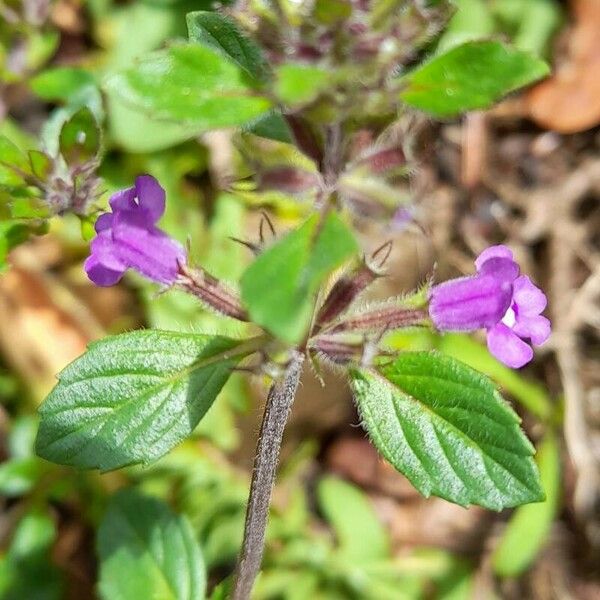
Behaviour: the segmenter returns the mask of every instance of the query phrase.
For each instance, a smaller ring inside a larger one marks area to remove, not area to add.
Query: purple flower
[[[518,265],[513,259],[512,253],[507,247],[501,245],[488,248],[475,260],[478,274],[449,281],[433,287],[430,293],[429,313],[435,326],[442,331],[470,331],[482,328],[487,329],[487,345],[493,355],[508,366],[518,368],[531,361],[533,354],[531,346],[523,340],[528,339],[535,345],[542,345],[550,336],[550,321],[540,313],[546,308],[547,299],[543,292],[533,284],[527,276],[521,275]]]
[[[143,175],[136,178],[135,186],[115,193],[109,201],[112,212],[101,214],[95,224],[96,236],[91,243],[91,253],[84,263],[85,270],[92,281],[98,286],[110,286],[117,283],[128,268],[132,268],[150,280],[167,285],[173,284],[178,275],[179,264],[186,261],[185,249],[175,240],[155,226],[165,210],[165,191],[151,175]]]

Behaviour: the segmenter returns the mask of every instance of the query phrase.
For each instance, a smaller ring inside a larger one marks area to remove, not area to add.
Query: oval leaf
[[[162,600],[197,600],[205,597],[205,568],[200,548],[189,523],[185,518],[176,516],[166,504],[157,499],[146,497],[132,490],[124,490],[113,496],[98,532],[97,548],[100,560],[100,575],[99,590],[105,600],[154,598]]]
[[[187,13],[186,18],[190,41],[195,42],[214,49],[242,68],[257,80],[264,80],[268,73],[268,66],[260,48],[249,38],[240,31],[234,21],[225,15],[216,12],[202,11]]]
[[[36,452],[47,460],[76,467],[109,470],[131,464],[147,462],[159,458],[190,434],[210,407],[231,373],[231,369],[247,352],[241,342],[227,338],[152,330],[133,332],[107,338],[90,346],[87,352],[61,372],[58,383],[40,408],[41,421],[36,443]]]
[[[340,553],[344,559],[359,564],[364,565],[389,558],[390,552],[390,546],[388,534],[378,517],[366,494],[356,487],[337,477],[327,476],[320,480],[317,490],[317,495],[320,508],[331,525],[337,538]]]
[[[367,369],[355,369],[352,373],[352,385],[364,425],[376,447],[393,466],[407,477],[424,496],[436,495],[461,505],[477,504],[495,510],[542,500],[544,496],[540,486],[538,471],[532,458],[534,449],[519,427],[520,419],[502,398],[489,379],[454,359],[432,352],[402,353],[391,363],[381,367],[379,372]]]
[[[194,135],[203,130],[236,126],[249,122],[271,109],[271,101],[257,93],[255,80],[246,72],[215,50],[196,44],[180,44],[150,55],[131,68],[114,75],[107,80],[106,87],[125,102],[157,119],[187,122],[193,129],[190,135]]]
[[[403,81],[407,86],[401,94],[401,99],[409,105],[440,117],[452,116],[468,110],[486,108],[508,93],[542,78],[550,72],[545,62],[531,54],[493,41],[471,41],[455,47],[443,54],[436,56],[404,77]]]
[[[357,244],[351,232],[335,213],[330,213],[319,231],[319,215],[313,215],[303,225],[287,234],[260,255],[245,272],[241,280],[242,298],[253,321],[288,343],[298,343],[309,327],[317,290],[329,274],[357,251]]]

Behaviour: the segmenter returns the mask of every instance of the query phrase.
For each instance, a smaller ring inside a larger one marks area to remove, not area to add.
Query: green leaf
[[[99,126],[92,112],[86,107],[79,110],[68,119],[64,124],[61,129],[59,137],[59,148],[60,152],[69,164],[78,163],[83,163],[96,158],[100,150],[101,138],[101,134]]]
[[[393,466],[407,477],[423,496],[436,495],[461,505],[477,504],[494,510],[542,500],[544,496],[540,486],[538,471],[532,458],[534,449],[519,427],[520,419],[504,401],[489,379],[462,363],[434,352],[408,352],[399,355],[393,362],[381,366],[379,372],[363,368],[352,370],[352,384],[364,426],[376,447]]]
[[[4,600],[59,600],[64,597],[64,593],[61,574],[48,557],[57,534],[53,520],[46,514],[38,510],[32,510],[21,519],[13,536],[10,546],[6,555],[0,557],[0,597]]]
[[[291,106],[309,103],[316,99],[320,92],[324,90],[331,82],[332,74],[325,70],[314,66],[294,64],[285,64],[277,67],[276,76],[275,91],[277,95],[283,103]]]
[[[268,139],[291,144],[293,141],[292,133],[286,121],[280,112],[272,111],[260,117],[254,121],[246,125],[243,130],[258,136]]]
[[[5,136],[0,135],[0,185],[11,186],[18,186],[25,185],[25,181],[22,174],[31,174],[31,168],[26,156],[20,151],[18,147]]]
[[[493,41],[471,41],[455,47],[443,54],[436,56],[404,77],[401,81],[407,86],[401,93],[401,99],[411,106],[440,117],[451,117],[464,111],[486,108],[508,93],[542,78],[550,72],[545,62],[530,54]]]
[[[36,452],[42,457],[53,462],[85,468],[108,470],[135,463],[146,463],[163,455],[190,434],[210,407],[231,373],[231,369],[242,357],[257,349],[251,344],[223,337],[149,330],[133,332],[111,337],[91,344],[87,352],[60,373],[58,383],[40,408],[41,422],[36,442]]]
[[[319,287],[330,273],[357,252],[357,245],[350,231],[335,213],[330,213],[319,231],[319,215],[313,215],[299,228],[290,232],[262,253],[248,268],[241,279],[242,298],[253,321],[290,344],[299,342],[309,327],[317,291]]]
[[[452,0],[456,6],[456,11],[446,27],[438,43],[437,49],[437,53],[445,52],[453,47],[472,40],[479,40],[493,35],[495,31],[495,24],[494,19],[491,13],[491,8],[486,0]]]
[[[190,125],[190,137],[204,130],[242,125],[256,118],[271,108],[271,102],[256,92],[254,80],[243,70],[214,50],[195,44],[177,44],[165,50],[154,53],[141,60],[136,66],[113,75],[106,81],[106,88],[132,106],[159,120],[183,121]]]
[[[558,511],[560,498],[560,452],[556,436],[552,431],[548,431],[538,448],[537,461],[539,467],[541,480],[546,497],[544,502],[521,507],[515,511],[505,530],[492,556],[492,565],[497,575],[504,577],[517,577],[529,567],[547,541],[553,521]]]
[[[85,111],[89,111],[94,116],[96,124],[101,122],[104,117],[103,100],[99,89],[94,85],[88,85],[80,88],[74,93],[68,97],[66,104],[54,110],[44,124],[41,131],[41,139],[44,149],[51,157],[55,157],[60,151],[60,136],[65,125],[79,113],[78,126],[83,126],[87,121],[89,130],[88,134],[90,146],[93,135],[95,136],[91,122],[85,115]]]
[[[552,402],[548,395],[547,389],[541,384],[528,380],[522,372],[509,368],[490,354],[485,345],[466,334],[448,333],[435,338],[436,346],[440,351],[457,359],[492,378],[506,391],[534,415],[543,420],[551,419],[554,409]]]
[[[100,560],[100,575],[99,588],[102,598],[109,600],[128,600],[147,598],[166,600],[198,600],[205,597],[206,579],[205,569],[201,551],[190,524],[184,517],[176,515],[160,500],[144,496],[132,490],[125,490],[118,493],[112,498],[98,531],[97,549]]]
[[[30,491],[44,470],[42,462],[36,457],[29,457],[25,458],[13,459],[0,464],[0,496],[13,497],[22,495]]]
[[[331,25],[347,19],[352,16],[352,5],[345,0],[316,0],[314,7],[314,16],[317,21],[326,25]]]
[[[356,487],[338,478],[330,476],[321,479],[317,489],[317,494],[319,505],[327,520],[333,527],[339,546],[339,553],[348,561],[363,565],[366,563],[389,558],[390,552],[389,541],[386,531],[374,511],[367,497]]]
[[[9,252],[15,247],[28,239],[31,231],[27,223],[19,219],[7,219],[0,222],[0,271],[6,266],[6,260]]]
[[[45,181],[50,175],[54,167],[54,161],[48,155],[41,151],[35,150],[30,150],[28,153],[29,160],[32,172],[36,177],[42,181]]]
[[[33,92],[41,98],[48,101],[59,100],[67,101],[71,97],[85,87],[90,85],[95,86],[95,81],[93,75],[88,71],[84,69],[71,67],[59,67],[46,70],[29,80],[29,84]]]
[[[266,79],[269,68],[260,48],[250,39],[240,31],[234,21],[228,17],[217,12],[198,11],[187,14],[186,18],[190,41],[204,45],[217,51],[246,71],[259,82]]]

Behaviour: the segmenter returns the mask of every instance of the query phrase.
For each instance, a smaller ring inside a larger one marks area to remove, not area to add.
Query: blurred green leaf
[[[8,447],[11,458],[20,459],[30,457],[34,455],[34,442],[38,425],[38,419],[33,415],[22,415],[14,419],[8,436]]]
[[[260,137],[290,144],[293,142],[293,137],[290,129],[281,113],[274,110],[260,117],[243,127],[242,130],[253,134]]]
[[[112,141],[129,152],[140,153],[152,152],[165,149],[178,144],[195,136],[199,132],[190,129],[189,125],[175,122],[159,121],[152,118],[127,104],[115,90],[107,90],[107,108],[110,119],[110,130]]]
[[[331,272],[356,253],[358,248],[352,233],[335,213],[330,213],[319,230],[319,215],[313,215],[299,228],[290,232],[262,253],[248,268],[241,279],[242,298],[253,321],[288,343],[298,343],[309,327],[317,290]]]
[[[20,219],[7,219],[0,222],[0,271],[6,267],[6,260],[9,252],[18,245],[24,242],[29,238],[31,231],[30,227],[26,220]]]
[[[247,73],[211,49],[195,44],[178,44],[143,58],[133,67],[112,75],[106,82],[107,91],[113,92],[125,102],[158,120],[186,122],[189,126],[189,138],[204,130],[243,125],[267,111],[271,105],[269,100],[257,94],[254,83]]]
[[[45,182],[50,175],[54,167],[54,161],[46,153],[36,150],[30,150],[28,154],[30,165],[32,172],[37,178],[43,182]]]
[[[330,476],[321,479],[318,485],[317,494],[320,508],[331,525],[335,533],[339,546],[339,551],[343,559],[363,565],[367,563],[388,558],[390,554],[390,547],[387,533],[366,496],[356,487],[338,478]]]
[[[64,124],[61,129],[59,137],[59,148],[60,152],[68,164],[78,164],[87,162],[96,158],[100,152],[101,138],[101,132],[98,124],[92,112],[87,108],[82,108],[70,117]]]
[[[0,496],[15,497],[25,494],[32,489],[44,469],[41,461],[36,457],[23,458],[13,459],[0,464]]]
[[[42,457],[54,462],[85,468],[114,469],[125,465],[149,462],[163,455],[190,434],[213,403],[237,361],[255,349],[238,341],[222,337],[149,330],[128,333],[106,338],[90,345],[88,351],[60,373],[59,382],[40,408],[41,421],[36,443],[36,452]]]
[[[552,37],[564,20],[560,3],[555,0],[504,0],[495,0],[491,5],[492,10],[499,21],[510,35],[513,43],[519,49],[532,52],[541,55],[546,53]]]
[[[31,167],[27,158],[11,140],[0,134],[0,185],[7,186],[21,186],[26,184],[23,175],[31,174]]]
[[[157,499],[146,497],[132,490],[125,490],[118,493],[112,498],[98,531],[97,548],[100,561],[99,591],[104,600],[153,598],[163,600],[198,600],[205,597],[206,576],[202,553],[187,519],[173,513],[167,505]]]
[[[62,578],[59,571],[49,559],[49,554],[56,535],[54,522],[49,516],[38,510],[30,511],[21,519],[13,536],[9,549],[5,556],[0,556],[0,597],[4,600],[60,600],[64,598]]]
[[[101,123],[104,117],[103,101],[99,89],[94,85],[88,85],[80,88],[65,99],[65,105],[57,108],[51,114],[42,127],[41,136],[42,146],[45,152],[54,157],[58,155],[60,148],[60,137],[65,124],[69,122],[75,115],[79,114],[78,119],[82,119],[86,111],[92,114],[96,122]],[[79,126],[84,124],[80,121]]]
[[[232,61],[247,72],[258,81],[266,80],[269,68],[260,48],[249,38],[239,30],[235,22],[225,15],[215,12],[197,11],[188,14],[186,18],[190,41],[201,44],[215,50]]]
[[[314,15],[318,22],[328,25],[332,25],[348,18],[352,15],[352,5],[345,0],[316,0],[314,7]]]
[[[330,72],[315,66],[295,64],[285,64],[277,67],[276,72],[275,92],[279,99],[285,104],[292,106],[303,104],[307,104],[316,99],[320,92],[324,90],[331,82],[332,76]]]
[[[401,99],[409,105],[439,117],[451,117],[465,111],[486,108],[506,94],[540,79],[549,74],[549,68],[543,61],[529,53],[518,50],[493,41],[471,41],[455,47],[443,54],[436,56],[403,77],[402,81],[406,87],[401,93]]]
[[[452,0],[456,7],[456,11],[444,31],[438,43],[437,49],[437,53],[444,52],[455,46],[471,40],[481,39],[492,35],[495,31],[495,22],[489,4],[486,0]]]
[[[50,59],[57,49],[61,38],[59,32],[55,30],[49,30],[41,31],[35,28],[31,28],[28,37],[26,47],[26,57],[27,67],[29,71],[35,71]]]
[[[88,71],[82,68],[70,67],[58,67],[45,70],[29,80],[29,84],[33,92],[41,98],[45,100],[52,101],[57,100],[66,101],[83,88],[87,86],[95,86],[95,81],[94,76]]]
[[[544,437],[538,448],[537,459],[542,487],[546,495],[544,502],[521,507],[514,512],[492,556],[492,563],[495,573],[502,577],[518,577],[529,567],[547,542],[551,527],[559,509],[561,481],[560,450],[555,434],[550,429]]]
[[[376,447],[391,464],[407,477],[424,496],[436,495],[461,505],[477,504],[494,510],[542,500],[543,496],[535,463],[531,457],[534,449],[519,427],[520,420],[486,377],[452,358],[431,352],[401,353],[393,362],[381,366],[380,373],[367,369],[354,369],[351,375],[353,388],[364,425]]]
[[[188,11],[209,7],[209,0],[191,0],[187,1],[163,4],[136,2],[121,5],[103,13],[98,30],[106,35],[101,40],[104,45],[108,46],[107,67],[109,71],[130,67],[137,58],[164,45],[166,40],[185,35],[185,15]],[[186,124],[158,121],[123,102],[117,92],[108,90],[106,100],[110,140],[130,152],[151,152],[175,145],[195,135]],[[143,31],[145,35],[131,35],[132,30]]]

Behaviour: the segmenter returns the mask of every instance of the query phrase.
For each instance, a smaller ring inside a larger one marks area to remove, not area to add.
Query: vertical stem
[[[298,386],[305,355],[295,350],[283,378],[273,383],[268,395],[258,442],[246,515],[244,537],[240,556],[238,562],[236,577],[232,600],[248,600],[255,580],[261,565],[271,496],[284,429]]]

